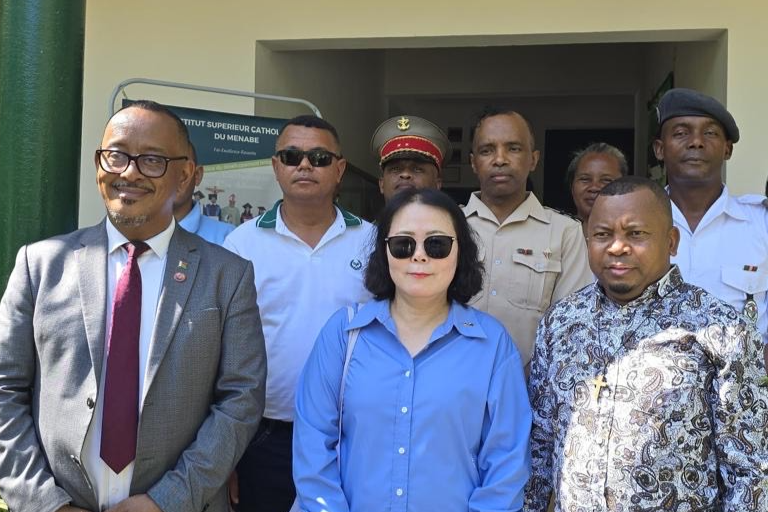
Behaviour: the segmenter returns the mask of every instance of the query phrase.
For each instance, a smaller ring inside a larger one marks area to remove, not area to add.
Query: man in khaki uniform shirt
[[[471,305],[489,313],[501,320],[514,340],[526,367],[532,356],[538,322],[551,304],[592,282],[593,278],[588,265],[586,247],[580,224],[575,220],[542,206],[533,194],[525,191],[527,177],[536,167],[539,157],[529,123],[520,114],[510,111],[492,111],[484,114],[476,125],[470,162],[480,182],[481,191],[473,193],[464,211],[470,225],[476,230],[486,272],[483,289],[472,301]]]

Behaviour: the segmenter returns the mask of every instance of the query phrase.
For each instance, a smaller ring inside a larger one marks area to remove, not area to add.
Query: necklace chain
[[[608,367],[615,360],[617,356],[635,336],[639,329],[646,324],[662,299],[663,298],[659,295],[649,304],[647,310],[644,314],[638,325],[628,333],[625,332],[619,345],[615,348],[611,347],[611,352],[609,353],[602,343],[602,326],[604,322],[604,314],[602,310],[596,319],[597,327],[597,337],[598,347],[604,349],[604,363],[597,376],[592,379],[592,397],[596,403],[599,399],[602,389],[608,387],[607,377]],[[634,323],[638,310],[637,308],[633,313],[629,323],[630,327]]]

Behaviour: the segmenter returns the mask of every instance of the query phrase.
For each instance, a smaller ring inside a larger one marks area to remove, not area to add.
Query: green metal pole
[[[85,0],[0,0],[0,291],[4,290],[18,250],[23,244],[76,229],[78,216],[79,167],[81,134],[83,64],[85,21]]]

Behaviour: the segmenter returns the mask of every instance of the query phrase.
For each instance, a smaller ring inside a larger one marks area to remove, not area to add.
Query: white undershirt
[[[104,402],[103,393],[105,382],[107,363],[107,343],[109,336],[112,318],[112,304],[117,282],[128,259],[127,251],[120,246],[130,241],[116,229],[108,219],[106,226],[108,241],[107,290],[104,353],[98,394],[93,418],[86,436],[81,459],[83,462],[102,511],[117,504],[129,497],[130,488],[134,467],[133,461],[118,474],[115,474],[100,457],[101,434]],[[142,404],[147,391],[144,386],[149,352],[162,281],[166,263],[169,244],[175,228],[175,221],[172,219],[168,227],[157,235],[145,241],[151,248],[140,256],[138,261],[142,282],[141,317],[139,348],[139,394]],[[139,418],[141,413],[141,404],[139,404]]]

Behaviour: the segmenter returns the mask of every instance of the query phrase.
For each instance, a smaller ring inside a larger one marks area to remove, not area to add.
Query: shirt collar
[[[202,215],[198,203],[193,200],[191,209],[185,217],[178,222],[179,226],[191,233],[197,233],[201,223]]]
[[[283,200],[281,199],[274,204],[272,208],[257,218],[256,223],[256,227],[271,229],[276,228],[279,215],[279,208]],[[334,203],[334,206],[337,211],[337,215],[341,215],[344,222],[347,227],[354,226],[358,226],[362,224],[362,219],[348,211],[341,208],[338,204]]]
[[[172,216],[171,221],[166,229],[149,239],[144,241],[159,258],[165,258],[176,224]],[[108,218],[106,224],[108,253],[110,255],[126,243],[130,242],[112,223]]]
[[[670,294],[684,282],[678,267],[676,264],[672,264],[668,272],[657,281],[646,288],[640,296],[626,304],[624,307],[635,308],[645,306],[658,299],[665,298]],[[599,283],[595,283],[595,288],[596,292],[595,296],[597,309],[606,304],[616,305],[616,303],[606,295],[604,289]]]
[[[734,197],[730,196],[727,185],[723,184],[723,189],[720,195],[710,207],[702,220],[702,224],[709,221],[706,219],[713,219],[723,213],[738,220],[747,221],[749,217],[740,203]],[[683,214],[674,202],[672,202],[673,214],[674,219],[678,224],[687,225]],[[666,190],[669,194],[669,187],[667,184]]]
[[[435,329],[432,341],[440,338],[449,333],[452,329],[456,329],[460,334],[466,337],[484,339],[487,335],[481,326],[474,309],[453,301],[450,307],[448,315],[445,321]],[[364,328],[375,320],[384,326],[389,328],[394,334],[394,323],[390,311],[390,300],[372,300],[361,306],[345,330]]]
[[[724,185],[722,193],[718,201],[725,198],[725,204],[724,209],[725,213],[734,218],[739,220],[748,221],[749,217],[742,204],[738,202],[736,198],[730,195],[726,185]]]
[[[526,199],[500,224],[523,221],[526,220],[529,216],[546,223],[550,222],[544,208],[533,193],[527,192]],[[494,222],[498,224],[498,220],[488,206],[483,203],[480,197],[480,191],[476,191],[471,194],[467,205],[464,210],[466,218],[474,214],[480,217]]]

